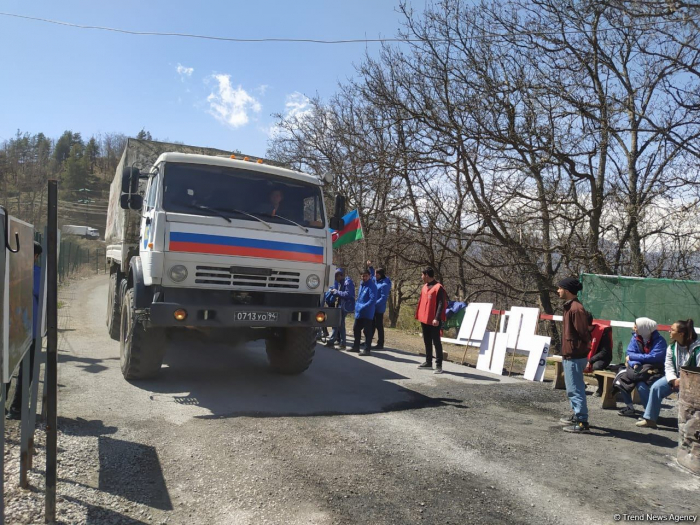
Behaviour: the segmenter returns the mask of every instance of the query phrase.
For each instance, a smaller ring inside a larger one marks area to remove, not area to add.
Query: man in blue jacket
[[[370,276],[370,271],[367,267],[362,273],[362,280],[355,306],[355,320],[353,329],[354,335],[354,343],[350,352],[358,352],[364,356],[370,355],[371,342],[372,336],[372,325],[375,313],[377,294],[377,286]],[[361,336],[364,331],[365,338],[365,348],[360,352],[360,346]]]
[[[346,315],[354,311],[355,305],[355,286],[350,276],[345,276],[343,268],[337,268],[335,275],[335,283],[336,287],[329,290],[337,299],[337,307],[341,309],[341,318],[339,326],[334,328],[332,333],[326,344],[329,347],[333,348],[336,343],[341,351],[346,348],[346,334],[345,319]]]
[[[366,261],[368,266],[373,280],[375,281],[377,289],[377,295],[374,319],[373,318],[372,340],[374,337],[375,330],[377,333],[377,344],[371,348],[375,349],[384,349],[384,330],[383,319],[392,285],[391,281],[386,275],[384,268],[379,268],[375,271],[370,261]]]
[[[33,288],[33,314],[32,343],[28,351],[29,355],[30,381],[32,380],[36,342],[40,327],[37,326],[38,320],[39,296],[41,272],[40,260],[43,250],[41,244],[35,241],[34,246]],[[22,397],[23,375],[23,368],[25,365],[25,360],[21,360],[20,366],[15,388],[14,396],[7,414],[7,419],[19,420],[21,417]],[[10,383],[6,383],[6,395],[9,390]]]

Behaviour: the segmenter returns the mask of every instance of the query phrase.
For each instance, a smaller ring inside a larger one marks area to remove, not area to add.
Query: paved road
[[[61,429],[66,433],[63,448],[79,446],[69,436],[91,443],[63,481],[111,495],[112,504],[84,501],[86,523],[260,524],[412,523],[613,523],[613,514],[657,511],[687,513],[697,500],[700,482],[674,465],[676,430],[636,431],[632,421],[598,409],[592,410],[593,435],[579,436],[562,433],[556,420],[568,411],[563,393],[546,385],[488,375],[447,362],[442,377],[416,368],[420,357],[400,351],[387,351],[365,358],[320,347],[309,371],[294,378],[270,374],[261,342],[235,348],[179,339],[170,346],[161,376],[156,380],[129,383],[120,376],[118,343],[109,339],[104,325],[107,279],[101,277],[78,282],[62,295],[59,378]]]

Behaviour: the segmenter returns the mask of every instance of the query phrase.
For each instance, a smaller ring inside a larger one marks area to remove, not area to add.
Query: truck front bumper
[[[174,327],[204,327],[215,328],[238,327],[332,327],[339,326],[341,319],[341,312],[339,308],[277,307],[233,305],[197,305],[166,302],[158,302],[152,304],[150,308],[150,322],[151,326]],[[183,311],[187,316],[183,319],[179,320],[182,316]],[[325,318],[319,321],[321,317]]]

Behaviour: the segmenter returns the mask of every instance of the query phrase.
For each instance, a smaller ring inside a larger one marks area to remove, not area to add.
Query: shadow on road
[[[172,505],[164,478],[158,455],[154,447],[133,442],[107,437],[117,432],[117,427],[105,426],[101,420],[92,420],[59,418],[58,426],[64,434],[76,436],[90,436],[98,438],[99,472],[98,490],[121,497],[135,503],[143,504],[153,508],[164,510],[172,510]],[[112,511],[95,506],[91,511],[96,518]],[[62,479],[63,481],[80,484],[77,480]],[[98,521],[88,521],[88,523],[101,523]]]
[[[244,416],[255,417],[284,417],[328,415],[365,414],[441,406],[446,403],[408,389],[393,382],[408,378],[363,359],[318,345],[312,365],[306,372],[297,376],[286,376],[274,374],[269,370],[263,344],[258,342],[235,348],[220,345],[195,342],[171,343],[165,358],[165,365],[157,379],[132,383],[137,387],[156,393],[173,395],[172,402],[206,408],[211,414],[195,416],[204,419],[228,418]]]

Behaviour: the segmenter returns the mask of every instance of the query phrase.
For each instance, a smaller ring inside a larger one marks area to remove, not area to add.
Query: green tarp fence
[[[700,327],[700,281],[692,281],[614,276],[590,274],[581,274],[583,289],[579,297],[585,308],[597,319],[635,322],[638,317],[648,317],[660,324],[671,324],[680,319],[692,318],[696,325]],[[624,353],[631,338],[631,329],[613,327],[614,362],[623,362]],[[667,332],[660,332],[664,337],[669,340]]]

